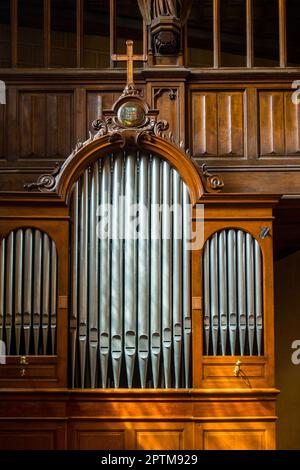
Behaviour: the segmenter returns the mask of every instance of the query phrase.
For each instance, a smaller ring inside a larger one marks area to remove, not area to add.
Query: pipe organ
[[[169,163],[146,153],[128,152],[112,154],[88,167],[73,188],[71,207],[72,215],[71,242],[72,269],[70,333],[71,355],[71,386],[98,388],[122,387],[155,388],[189,387],[191,371],[190,255],[187,245],[189,238],[189,198],[188,189],[178,173]]]
[[[230,449],[234,448],[271,449],[275,446],[275,404],[277,391],[274,384],[273,209],[278,200],[272,195],[227,194],[221,191],[223,184],[219,177],[198,166],[183,146],[165,133],[167,126],[139,95],[131,82],[111,110],[104,112],[104,119],[93,122],[94,133],[85,142],[79,143],[64,163],[51,174],[41,175],[35,183],[29,185],[30,193],[0,195],[0,344],[6,346],[5,361],[0,354],[0,436],[0,449],[7,441],[12,448],[22,448],[29,441],[31,448],[84,449]],[[193,244],[192,239],[203,232],[203,243]]]

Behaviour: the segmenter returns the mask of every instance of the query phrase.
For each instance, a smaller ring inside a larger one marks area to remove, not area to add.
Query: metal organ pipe
[[[191,341],[190,253],[188,247],[191,225],[188,190],[177,172],[168,163],[148,154],[131,151],[106,157],[85,170],[73,189],[71,242],[72,264],[72,309],[70,320],[72,387],[129,387],[153,388],[188,387],[190,379]],[[97,231],[99,218],[104,212],[108,237]],[[98,340],[99,355],[95,359],[94,350]],[[87,299],[83,283],[89,285],[89,294]],[[80,306],[76,305],[78,294]],[[86,339],[88,333],[88,345]]]
[[[204,333],[204,353],[216,355],[260,355],[262,351],[263,316],[262,309],[262,267],[261,252],[258,242],[248,233],[241,230],[229,229],[215,233],[206,243],[204,247],[203,262],[204,317],[203,323]],[[210,348],[210,338],[212,338],[212,348]],[[226,340],[229,335],[229,342]]]

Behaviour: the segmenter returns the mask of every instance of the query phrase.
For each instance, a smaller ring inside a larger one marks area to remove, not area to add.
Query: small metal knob
[[[27,370],[25,368],[21,368],[20,370],[20,374],[23,378],[26,374]]]
[[[240,361],[242,360],[238,360],[236,363],[234,368],[233,371],[234,376],[238,377],[237,376],[239,375],[241,367],[242,362]]]
[[[20,359],[20,364],[23,365],[28,365],[29,363],[28,364],[26,356],[21,356]]]

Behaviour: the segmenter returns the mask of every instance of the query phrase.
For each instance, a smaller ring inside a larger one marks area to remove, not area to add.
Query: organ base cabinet
[[[95,131],[86,142],[79,143],[60,169],[39,177],[37,182],[29,185],[30,192],[0,194],[0,336],[2,352],[0,368],[0,448],[8,449],[274,449],[275,433],[274,333],[272,219],[277,199],[271,195],[255,195],[223,194],[221,179],[200,168],[183,148],[165,135],[166,125],[139,95],[131,83],[110,111],[104,112],[104,121],[96,120],[93,125]]]
[[[138,391],[108,391],[103,392],[57,391],[46,391],[40,392],[2,392],[0,408],[1,413],[0,426],[0,449],[39,449],[122,450],[127,449],[182,450],[187,449],[210,450],[227,450],[244,449],[263,450],[275,448],[275,391],[256,390],[232,392],[213,391],[205,392],[185,392],[181,391],[169,392],[158,391],[155,395]]]

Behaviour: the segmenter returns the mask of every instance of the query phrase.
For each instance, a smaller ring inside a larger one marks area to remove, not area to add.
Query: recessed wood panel
[[[300,104],[294,104],[292,100],[292,92],[284,92],[285,116],[285,132],[286,154],[288,156],[293,155],[300,156]]]
[[[154,108],[159,110],[159,120],[165,120],[168,122],[169,126],[167,133],[171,132],[177,141],[181,138],[181,116],[180,101],[179,90],[177,87],[173,88],[156,88],[156,87],[152,89],[152,96],[153,104]]]
[[[0,157],[1,159],[4,155],[4,145],[5,119],[5,106],[0,104]]]
[[[113,92],[111,91],[87,91],[87,109],[86,118],[87,120],[86,125],[87,131],[92,130],[92,122],[97,119],[101,119],[103,118],[102,114],[104,109],[105,110],[111,109],[114,103],[119,97],[122,92],[121,88],[120,91]]]
[[[57,450],[65,448],[65,425],[63,424],[52,423],[41,421],[37,423],[32,421],[16,422],[0,422],[0,450]]]
[[[272,156],[280,155],[284,155],[284,101],[282,92],[276,92],[262,91],[259,95],[260,134],[260,154]]]
[[[197,157],[244,157],[244,93],[239,91],[226,92],[196,92],[192,94],[192,137],[193,155]]]
[[[205,423],[196,425],[196,448],[203,450],[259,450],[274,449],[274,437],[275,437],[273,424],[260,422],[234,422],[230,423]]]
[[[134,437],[134,444],[133,442],[134,449],[141,450],[179,450],[192,448],[193,444],[193,431],[190,423],[175,423],[177,422],[170,423],[158,421],[160,422],[148,423],[138,423],[133,427]]]
[[[75,450],[122,450],[126,449],[126,424],[105,423],[99,422],[72,422],[69,427],[69,435],[70,449]]]
[[[71,151],[73,144],[73,110],[72,93],[19,92],[18,96],[18,126],[19,132],[18,153],[17,157],[24,159],[40,159],[45,158],[62,159],[67,157]]]
[[[292,96],[293,93],[289,91],[260,91],[259,96],[259,114],[260,136],[260,156],[288,157],[299,157],[300,153],[300,112],[299,105],[293,103]]]

